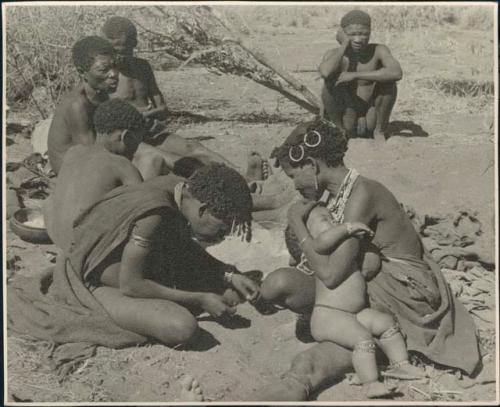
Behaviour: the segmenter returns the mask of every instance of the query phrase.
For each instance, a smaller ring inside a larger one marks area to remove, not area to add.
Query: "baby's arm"
[[[351,223],[345,223],[331,226],[330,228],[324,231],[314,238],[312,240],[313,249],[319,254],[326,255],[334,251],[337,246],[345,239],[352,236],[357,237],[362,237],[366,235],[372,236],[373,232],[365,224],[357,222],[353,222]]]

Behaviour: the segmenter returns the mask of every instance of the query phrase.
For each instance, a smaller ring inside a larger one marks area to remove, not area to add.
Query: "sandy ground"
[[[270,316],[261,316],[248,303],[238,307],[238,316],[222,325],[206,317],[199,318],[204,335],[197,349],[187,351],[168,348],[158,344],[120,350],[101,348],[61,385],[45,364],[43,344],[35,344],[13,336],[8,338],[8,392],[19,400],[50,401],[175,401],[180,391],[178,380],[183,374],[191,374],[201,382],[208,401],[250,401],[251,394],[287,369],[293,356],[310,345],[299,342],[294,335],[294,316],[286,310]],[[405,49],[404,38],[388,39],[405,70],[405,77],[400,84],[400,96],[391,120],[400,122],[399,131],[381,147],[376,147],[371,140],[351,139],[346,159],[347,165],[355,167],[364,175],[377,179],[388,187],[400,201],[413,206],[418,213],[434,215],[452,213],[460,209],[476,211],[484,229],[479,244],[493,256],[494,250],[494,178],[493,105],[478,106],[476,99],[449,97],[435,90],[419,88],[417,73],[425,66],[417,51]],[[243,167],[249,151],[256,150],[265,156],[288,135],[296,122],[310,118],[308,114],[275,93],[246,79],[215,75],[202,68],[191,67],[181,71],[157,72],[158,81],[172,108],[191,111],[219,119],[208,122],[177,125],[179,135],[199,140]],[[234,263],[243,270],[259,269],[266,273],[287,263],[287,255],[282,238],[281,224],[271,229],[256,228],[253,242],[249,245],[231,240],[211,249],[219,258]],[[269,44],[269,52],[290,70],[313,68],[331,44],[332,32],[294,29],[283,33],[259,33],[263,44]],[[441,371],[435,373],[429,384],[404,384],[402,400],[494,400],[495,384],[485,383],[464,390],[454,375]],[[53,246],[29,245],[7,231],[8,259],[16,259],[13,274],[36,274],[50,263]],[[360,389],[342,380],[314,396],[318,401],[361,400]],[[485,374],[491,376],[494,369],[494,325],[481,323],[481,335],[491,340],[481,346],[485,356]],[[480,41],[489,50],[489,39],[479,32],[439,32],[434,39],[444,43],[451,38],[457,43]],[[21,159],[30,153],[30,142],[21,135],[13,135],[8,151],[9,161]],[[426,50],[429,63],[423,77],[443,76],[443,64],[431,47]],[[316,74],[307,72],[296,74],[316,91],[321,87]],[[449,58],[459,58],[465,46],[444,50]],[[452,76],[461,77],[463,67],[453,66]],[[283,180],[278,170],[274,177]]]

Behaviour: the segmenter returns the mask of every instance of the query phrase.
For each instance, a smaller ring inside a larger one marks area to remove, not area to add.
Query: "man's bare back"
[[[86,209],[116,187],[142,182],[142,178],[137,170],[128,159],[111,153],[99,145],[86,146],[82,145],[77,145],[70,148],[67,152],[59,174],[54,192],[50,196],[46,212],[47,227],[49,234],[56,245],[64,250],[72,240],[72,226],[75,219]]]
[[[54,172],[58,173],[62,164],[63,158],[69,148],[78,144],[91,145],[95,140],[95,133],[92,122],[92,117],[97,106],[88,99],[86,93],[84,84],[81,84],[65,96],[57,107],[49,130],[48,141],[48,153],[51,166]]]

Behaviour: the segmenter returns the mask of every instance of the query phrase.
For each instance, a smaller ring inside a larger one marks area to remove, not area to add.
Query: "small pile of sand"
[[[288,252],[285,245],[282,228],[266,229],[254,223],[253,228],[252,241],[248,243],[235,237],[230,237],[218,245],[212,246],[206,249],[210,254],[224,262],[235,265],[240,271],[258,270],[262,271],[266,275],[270,272],[279,267],[287,266],[288,262]]]

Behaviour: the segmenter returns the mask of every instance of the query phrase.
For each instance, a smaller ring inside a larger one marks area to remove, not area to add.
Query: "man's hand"
[[[313,201],[299,200],[292,205],[289,209],[287,215],[289,223],[292,223],[301,220],[303,223],[307,218],[311,211],[318,203],[317,201]]]
[[[340,27],[337,32],[336,37],[337,42],[341,45],[344,45],[349,42],[349,38],[348,37],[344,31],[342,27]]]
[[[216,294],[210,293],[203,293],[200,302],[200,307],[207,312],[212,316],[216,318],[226,314],[234,314],[236,311],[236,307],[230,305],[228,300],[222,296]]]
[[[350,72],[344,71],[342,72],[341,72],[335,84],[335,86],[336,86],[342,83],[347,83],[352,81],[356,79],[356,72]]]
[[[245,299],[249,301],[254,300],[258,296],[259,292],[259,286],[254,281],[247,277],[241,274],[233,274],[231,280],[231,284]]]

